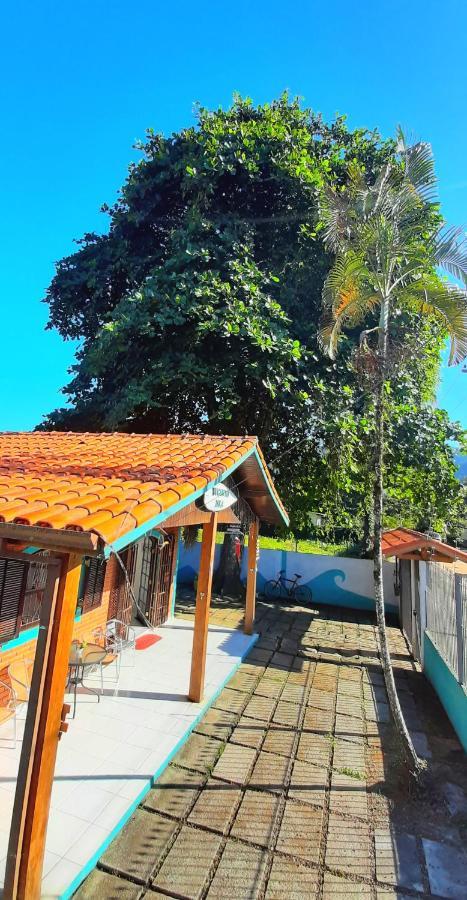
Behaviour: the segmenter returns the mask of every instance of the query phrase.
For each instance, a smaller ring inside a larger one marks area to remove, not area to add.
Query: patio
[[[134,900],[145,897],[224,898],[291,900],[347,898],[351,900],[401,900],[408,897],[444,897],[459,900],[467,895],[467,761],[436,695],[409,654],[399,627],[390,627],[390,640],[401,703],[420,754],[429,759],[432,779],[430,789],[421,796],[411,793],[390,721],[377,650],[375,621],[371,614],[329,607],[309,609],[260,603],[257,609],[258,642],[157,783],[76,894],[76,900],[119,897]],[[218,602],[210,615],[213,622],[242,615]],[[190,617],[190,601],[184,598],[183,614]]]
[[[42,892],[43,897],[68,896],[94,864],[110,841],[150,788],[153,778],[161,772],[214,697],[233,673],[256,638],[219,624],[209,628],[206,667],[205,695],[202,705],[188,702],[187,695],[190,673],[193,632],[193,621],[173,620],[155,631],[161,640],[144,650],[125,653],[118,686],[112,680],[114,663],[105,674],[103,695],[98,703],[96,696],[79,689],[76,718],[69,721],[69,729],[59,743],[47,836]],[[9,722],[1,729],[0,750],[0,858],[1,884],[3,879],[10,821],[25,718],[18,722],[18,742],[15,750],[11,749]],[[97,688],[98,679],[89,678],[86,683]],[[136,629],[147,634],[146,628]]]

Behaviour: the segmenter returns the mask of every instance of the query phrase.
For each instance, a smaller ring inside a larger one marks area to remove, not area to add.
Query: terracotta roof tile
[[[0,433],[0,522],[12,522],[63,529],[98,531],[108,541],[113,541],[174,507],[181,500],[185,500],[197,490],[203,489],[233,466],[244,460],[257,444],[255,437],[153,435],[92,433],[33,432],[29,433]],[[267,475],[269,490],[280,504],[271,480]]]
[[[416,553],[420,551],[430,550],[435,554],[452,559],[458,559],[467,562],[467,553],[455,547],[453,547],[427,534],[421,533],[411,529],[403,527],[394,529],[383,532],[382,539],[382,552],[384,557],[401,556],[408,553]]]

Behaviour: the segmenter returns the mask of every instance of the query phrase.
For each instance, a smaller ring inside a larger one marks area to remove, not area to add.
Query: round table
[[[106,649],[95,643],[88,643],[83,646],[73,643],[70,652],[68,666],[68,674],[67,687],[71,687],[74,695],[73,718],[75,717],[76,707],[76,697],[78,684],[83,687],[89,692],[97,695],[99,703],[100,701],[100,695],[99,690],[95,690],[85,685],[84,680],[85,675],[97,667],[100,667],[101,677],[101,693],[103,688],[102,671],[102,664],[107,655]]]

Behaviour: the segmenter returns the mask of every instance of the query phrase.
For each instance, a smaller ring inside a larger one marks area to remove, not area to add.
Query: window
[[[84,614],[100,606],[102,602],[102,595],[103,591],[106,565],[105,560],[94,558],[86,558],[84,561],[84,573],[81,584],[82,586],[78,600],[78,610]]]
[[[13,558],[0,558],[0,644],[12,639],[18,635],[21,625],[24,604],[28,565],[25,561]]]

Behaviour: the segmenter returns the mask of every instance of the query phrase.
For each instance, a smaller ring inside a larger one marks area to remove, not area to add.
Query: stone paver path
[[[259,603],[257,621],[260,639],[246,660],[75,896],[81,899],[158,897],[287,900],[346,898],[377,900],[424,896],[467,898],[467,821],[463,805],[467,792],[467,762],[436,696],[411,660],[399,629],[391,628],[391,643],[401,701],[411,729],[430,763],[438,788],[431,796],[411,797],[390,722],[386,694],[377,655],[375,625],[370,615],[330,608],[304,609]],[[221,606],[212,613],[213,622],[237,625],[242,611]]]

